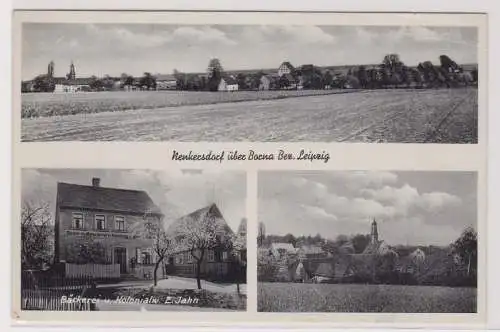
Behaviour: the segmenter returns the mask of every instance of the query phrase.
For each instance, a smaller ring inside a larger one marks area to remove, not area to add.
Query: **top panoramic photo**
[[[458,26],[258,25],[181,25],[150,23],[45,23],[22,23],[20,80],[21,92],[21,141],[166,141],[189,142],[325,142],[478,144],[478,27]]]

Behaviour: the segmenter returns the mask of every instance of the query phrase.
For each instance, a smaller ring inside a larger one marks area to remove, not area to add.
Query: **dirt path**
[[[432,139],[440,143],[477,142],[477,89],[450,89],[446,90],[394,91],[378,91],[274,100],[191,106],[172,107],[150,110],[141,110],[31,119],[23,119],[22,124],[22,141],[151,141],[211,141],[216,142],[243,141],[283,141],[294,142],[301,141],[324,142],[406,142],[417,143],[429,141],[429,134],[439,127],[439,134]]]

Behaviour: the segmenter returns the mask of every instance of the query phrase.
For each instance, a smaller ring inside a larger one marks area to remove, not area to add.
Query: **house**
[[[55,262],[67,265],[65,273],[71,273],[71,268],[80,269],[82,264],[93,266],[85,274],[99,273],[103,276],[101,271],[106,270],[113,274],[113,265],[118,270],[114,271],[121,277],[128,276],[134,276],[140,278],[150,278],[154,267],[154,254],[152,250],[152,240],[140,232],[141,226],[146,222],[161,224],[164,215],[145,191],[101,187],[99,178],[92,178],[92,185],[83,185],[67,183],[58,183],[57,190],[55,221]]]
[[[85,91],[89,91],[92,78],[76,78],[72,79],[60,78],[54,78],[55,84],[54,93],[71,93]]]
[[[270,249],[271,252],[276,259],[281,260],[286,259],[291,256],[296,254],[296,250],[291,243],[272,243]]]
[[[295,70],[291,63],[287,61],[285,61],[279,66],[278,71],[278,76],[280,77],[287,74],[293,74]]]
[[[280,78],[277,74],[270,74],[268,75],[262,75],[260,79],[259,88],[259,90],[272,90],[277,89],[279,88],[279,84]]]
[[[239,88],[238,83],[236,79],[230,76],[225,76],[220,79],[218,87],[218,91],[237,91]]]
[[[158,74],[160,75],[156,75],[156,89],[159,90],[176,90],[177,88],[177,79],[172,75],[166,75]]]
[[[327,254],[320,246],[314,245],[302,245],[297,251],[298,255],[300,259],[306,259],[323,258],[327,256]]]
[[[279,85],[280,89],[285,89],[289,90],[293,89],[297,89],[298,83],[298,82],[294,77],[292,74],[288,73],[281,75],[279,79]]]
[[[230,246],[230,240],[236,247],[237,256],[239,260],[246,262],[246,226],[240,225],[238,234],[234,233],[225,220],[220,210],[215,203],[195,211],[178,219],[169,226],[166,231],[169,237],[173,238],[178,244],[175,249],[168,258],[167,271],[168,275],[175,275],[187,277],[196,277],[197,273],[197,259],[193,256],[192,249],[196,252],[196,257],[202,257],[200,264],[200,276],[204,279],[218,281],[228,281],[233,278],[232,269],[234,262]],[[195,249],[196,245],[192,245],[191,239],[186,239],[186,229],[203,234],[207,229],[211,229],[216,233],[212,234],[204,234],[205,237],[215,237],[217,240],[215,245],[211,245],[201,251],[201,249]],[[246,224],[246,218],[243,222]]]

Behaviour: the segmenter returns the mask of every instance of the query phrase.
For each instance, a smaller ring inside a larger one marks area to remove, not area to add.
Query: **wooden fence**
[[[65,263],[65,274],[66,278],[70,278],[89,277],[100,279],[116,279],[120,278],[120,264],[110,264],[106,265],[98,264],[71,264]]]
[[[21,310],[44,310],[67,311],[85,311],[96,310],[96,303],[92,302],[95,286],[94,279],[89,277],[68,279],[63,276],[40,273],[29,271],[23,271],[21,277]]]

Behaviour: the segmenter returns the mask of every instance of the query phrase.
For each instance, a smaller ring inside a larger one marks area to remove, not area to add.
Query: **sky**
[[[295,67],[303,64],[328,65],[379,64],[387,53],[398,53],[405,64],[414,65],[427,60],[438,63],[440,54],[447,54],[458,63],[477,63],[477,29],[469,27],[419,27],[347,26],[240,25],[180,25],[158,24],[87,24],[65,23],[24,23],[22,35],[22,80],[31,79],[39,74],[46,73],[48,62],[55,61],[55,76],[63,76],[68,73],[71,61],[75,63],[77,76],[81,77],[110,75],[118,76],[125,72],[131,75],[141,75],[145,72],[169,74],[175,69],[184,72],[205,72],[210,58],[219,57],[223,67],[230,70],[276,68],[284,61],[290,61]]]
[[[62,182],[86,185],[91,185],[93,176],[101,179],[100,186],[105,187],[139,190],[145,190],[160,208],[165,215],[165,226],[169,225],[172,221],[182,216],[212,203],[216,203],[230,227],[236,231],[241,219],[246,217],[246,173],[239,171],[193,171],[189,170],[179,171],[122,170],[78,169],[22,169],[22,199],[33,204],[50,203],[50,212],[54,214],[55,206],[57,182]]]
[[[465,227],[472,226],[477,230],[477,185],[476,172],[430,172],[408,171],[404,172],[322,171],[288,171],[267,171],[259,173],[258,184],[259,202],[258,219],[265,224],[266,234],[284,235],[289,232],[296,236],[320,234],[324,237],[334,239],[339,235],[369,234],[371,221],[375,218],[378,224],[379,239],[385,241],[390,245],[448,245],[458,237]]]

